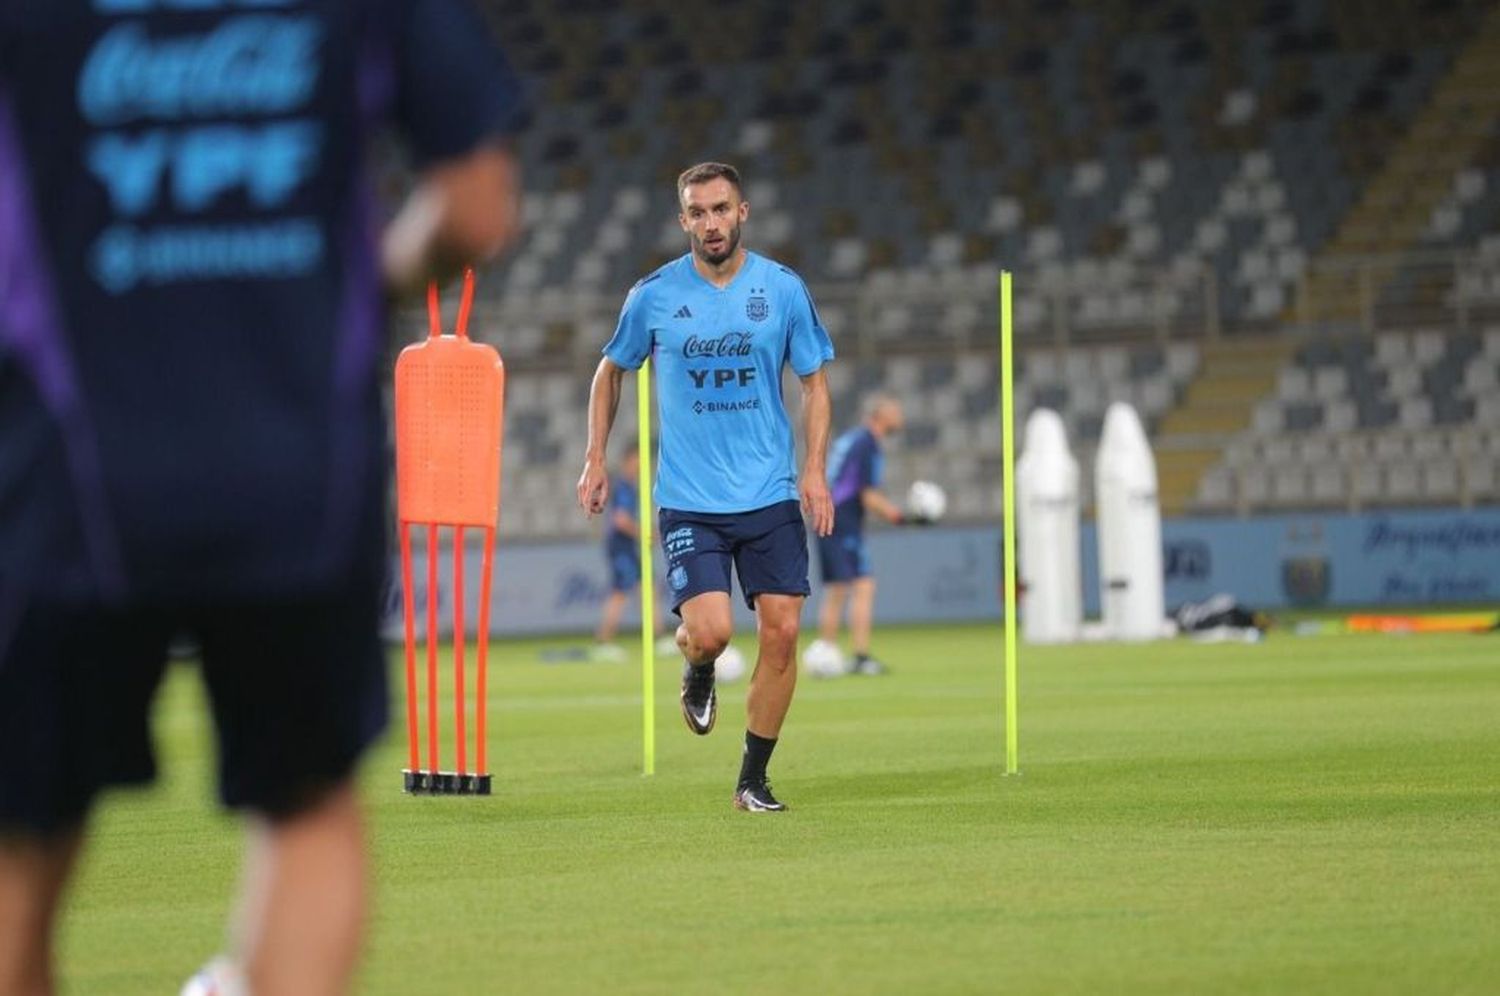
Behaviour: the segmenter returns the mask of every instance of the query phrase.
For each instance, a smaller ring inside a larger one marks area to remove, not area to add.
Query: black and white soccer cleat
[[[768,780],[757,783],[740,786],[735,793],[733,804],[736,809],[749,812],[779,812],[786,811],[787,807],[773,796]]]
[[[713,664],[697,667],[685,663],[683,673],[680,697],[682,713],[690,730],[699,736],[708,734],[715,724],[717,712],[717,698],[715,684],[715,669]]]

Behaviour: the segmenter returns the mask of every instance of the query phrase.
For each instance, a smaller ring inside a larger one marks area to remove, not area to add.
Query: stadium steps
[[[1295,341],[1281,337],[1260,337],[1248,339],[1205,344],[1200,369],[1176,407],[1164,415],[1157,432],[1158,491],[1164,515],[1181,514],[1197,492],[1200,476],[1217,460],[1222,443],[1250,427],[1256,402],[1275,390],[1278,373],[1295,352]]]
[[[1158,492],[1162,513],[1169,516],[1184,514],[1188,509],[1188,505],[1197,492],[1200,479],[1223,455],[1218,447],[1202,448],[1198,447],[1168,448],[1162,444],[1155,452],[1157,466]]]
[[[1491,136],[1494,122],[1500,115],[1500,10],[1497,6],[1481,20],[1472,42],[1458,55],[1449,74],[1435,85],[1432,95],[1407,133],[1390,149],[1385,164],[1312,263],[1303,301],[1296,303],[1287,318],[1310,320],[1356,320],[1390,276],[1383,271],[1364,281],[1351,274],[1318,268],[1319,259],[1358,255],[1397,255],[1420,243],[1435,209],[1447,195],[1452,175],[1475,160]],[[1316,313],[1309,312],[1309,302],[1315,303]]]

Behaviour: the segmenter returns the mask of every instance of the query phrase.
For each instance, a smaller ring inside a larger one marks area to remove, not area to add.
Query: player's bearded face
[[[748,214],[748,204],[741,199],[738,190],[723,178],[717,178],[708,182],[689,185],[682,194],[682,210],[679,219],[683,229],[688,235],[695,256],[708,264],[717,266],[732,257],[740,245],[740,226]]]
[[[706,224],[695,225],[690,234],[691,243],[695,254],[710,264],[719,264],[730,258],[739,246],[741,234],[739,220],[727,221],[718,219],[706,220]]]

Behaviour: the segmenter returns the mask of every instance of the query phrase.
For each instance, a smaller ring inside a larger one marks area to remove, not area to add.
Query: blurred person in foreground
[[[829,467],[830,490],[836,508],[833,534],[818,539],[820,573],[825,586],[820,611],[818,639],[836,651],[840,624],[847,606],[853,656],[847,672],[862,675],[885,674],[886,666],[870,654],[876,584],[865,543],[865,513],[877,515],[894,525],[913,521],[883,493],[883,442],[904,428],[904,413],[899,401],[887,395],[875,395],[866,402],[864,422],[841,435],[833,444]]]
[[[650,356],[655,367],[661,431],[655,498],[674,611],[682,618],[676,641],[685,658],[680,700],[685,723],[698,736],[712,731],[717,713],[714,664],[732,637],[730,568],[737,571],[744,600],[756,614],[760,653],[747,692],[745,745],[733,805],[750,812],[777,812],[786,808],[772,793],[766,771],[796,686],[795,654],[802,606],[809,591],[805,513],[820,536],[833,528],[833,508],[825,477],[830,405],[824,367],[834,352],[804,283],[792,270],[741,246],[741,227],[750,215],[737,170],[723,163],[704,163],[682,172],[677,185],[679,222],[691,250],[638,281],[626,297],[618,325],[592,380],[585,465],[577,489],[579,503],[591,516],[607,509],[609,482],[605,453],[625,369],[637,369]],[[805,458],[799,479],[792,428],[782,397],[782,374],[789,365],[802,384]]]
[[[366,908],[364,836],[352,782],[356,762],[387,722],[384,655],[377,636],[378,591],[385,564],[384,299],[501,250],[516,230],[518,178],[505,138],[519,125],[519,86],[477,14],[461,0],[21,0],[0,6],[0,605],[0,950],[0,995],[52,992],[55,917],[96,796],[110,786],[148,783],[156,773],[147,717],[173,634],[188,634],[198,646],[216,728],[220,800],[250,817],[247,867],[234,937],[241,985],[259,996],[345,992],[355,963]],[[380,237],[365,150],[387,124],[404,133],[418,165],[417,190]]]

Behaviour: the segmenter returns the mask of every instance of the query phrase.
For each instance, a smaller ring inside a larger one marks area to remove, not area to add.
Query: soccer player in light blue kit
[[[825,471],[831,412],[824,367],[834,352],[804,283],[792,270],[741,246],[741,224],[750,216],[738,173],[731,165],[704,162],[678,177],[679,221],[692,250],[638,281],[626,298],[618,325],[593,378],[585,466],[577,488],[580,505],[591,515],[604,512],[608,502],[607,441],[615,417],[623,373],[654,359],[661,430],[659,475],[654,490],[674,612],[682,618],[676,641],[685,658],[681,698],[684,719],[696,735],[710,732],[718,713],[713,666],[732,636],[730,568],[735,567],[744,599],[756,613],[760,652],[748,690],[745,747],[733,805],[753,813],[784,810],[771,792],[765,771],[792,698],[796,677],[794,662],[802,604],[809,593],[805,512],[820,537],[832,533],[834,512]],[[782,372],[789,365],[802,382],[805,459],[798,478],[792,427],[782,399]]]

